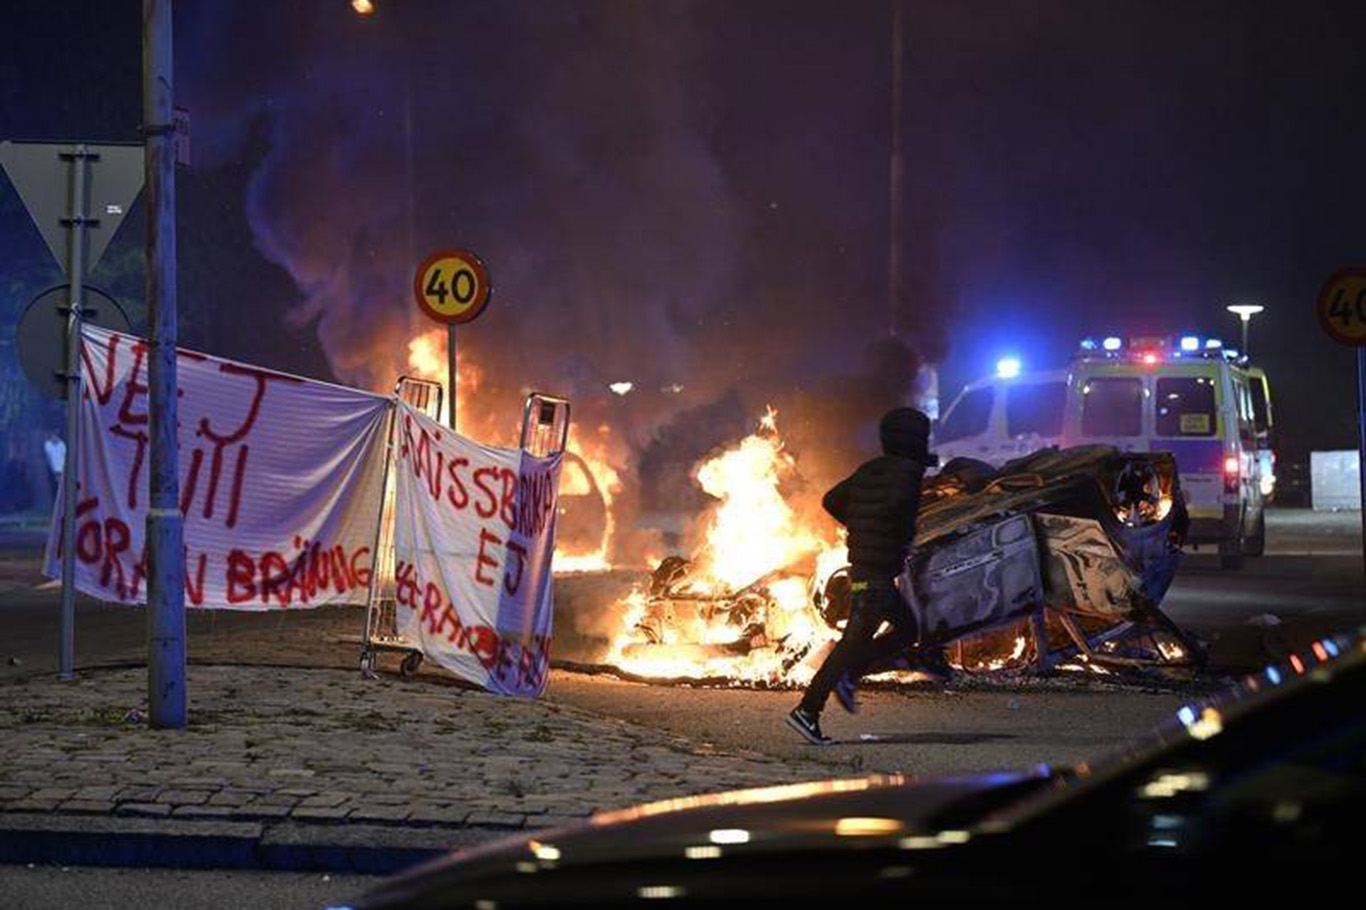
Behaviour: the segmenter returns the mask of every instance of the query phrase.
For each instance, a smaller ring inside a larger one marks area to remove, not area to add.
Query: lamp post
[[[1249,355],[1249,343],[1248,338],[1249,326],[1252,316],[1263,312],[1266,307],[1256,304],[1236,304],[1227,306],[1228,311],[1239,316],[1241,323],[1241,342],[1240,351],[1245,358]]]

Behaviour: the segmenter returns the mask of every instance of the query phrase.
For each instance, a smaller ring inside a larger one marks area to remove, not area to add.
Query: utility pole
[[[902,0],[892,0],[893,12],[892,35],[892,131],[889,168],[889,260],[888,335],[896,337],[902,285],[901,251],[902,203],[901,109],[902,105]]]
[[[150,418],[149,509],[146,521],[148,572],[148,692],[150,725],[155,728],[183,728],[187,721],[184,579],[183,517],[179,509],[176,358],[177,328],[174,117],[173,106],[172,0],[143,0],[143,122],[147,200],[146,291],[150,339],[148,361]]]

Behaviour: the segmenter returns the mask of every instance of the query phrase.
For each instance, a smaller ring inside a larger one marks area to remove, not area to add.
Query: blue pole
[[[184,728],[187,722],[183,518],[179,509],[176,358],[177,328],[174,120],[173,111],[172,0],[143,0],[143,127],[145,138],[145,181],[147,193],[146,295],[149,314],[149,381],[150,419],[149,507],[146,524],[148,563],[148,674],[149,721],[153,728]]]

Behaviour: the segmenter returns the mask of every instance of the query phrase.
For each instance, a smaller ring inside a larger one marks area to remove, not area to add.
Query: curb
[[[368,825],[310,825],[284,823],[268,826],[253,822],[195,821],[100,817],[71,817],[16,813],[0,816],[0,865],[42,864],[114,867],[151,867],[193,869],[251,869],[267,871],[316,872],[389,875],[460,848],[474,846],[514,833],[506,828],[404,828]]]

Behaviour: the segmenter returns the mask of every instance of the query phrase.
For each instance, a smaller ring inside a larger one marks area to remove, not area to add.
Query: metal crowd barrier
[[[404,654],[399,670],[403,677],[415,675],[424,659],[418,644],[403,637],[398,630],[395,593],[395,527],[394,516],[396,485],[392,480],[396,432],[396,409],[391,409],[386,421],[386,439],[381,491],[382,505],[376,526],[372,551],[375,555],[367,599],[366,624],[361,643],[360,670],[368,678],[375,678],[376,655],[383,652]],[[565,450],[569,431],[570,405],[568,399],[533,391],[524,402],[519,447],[533,455],[548,456]],[[395,387],[395,396],[435,420],[440,420],[444,390],[439,382],[401,376]]]

